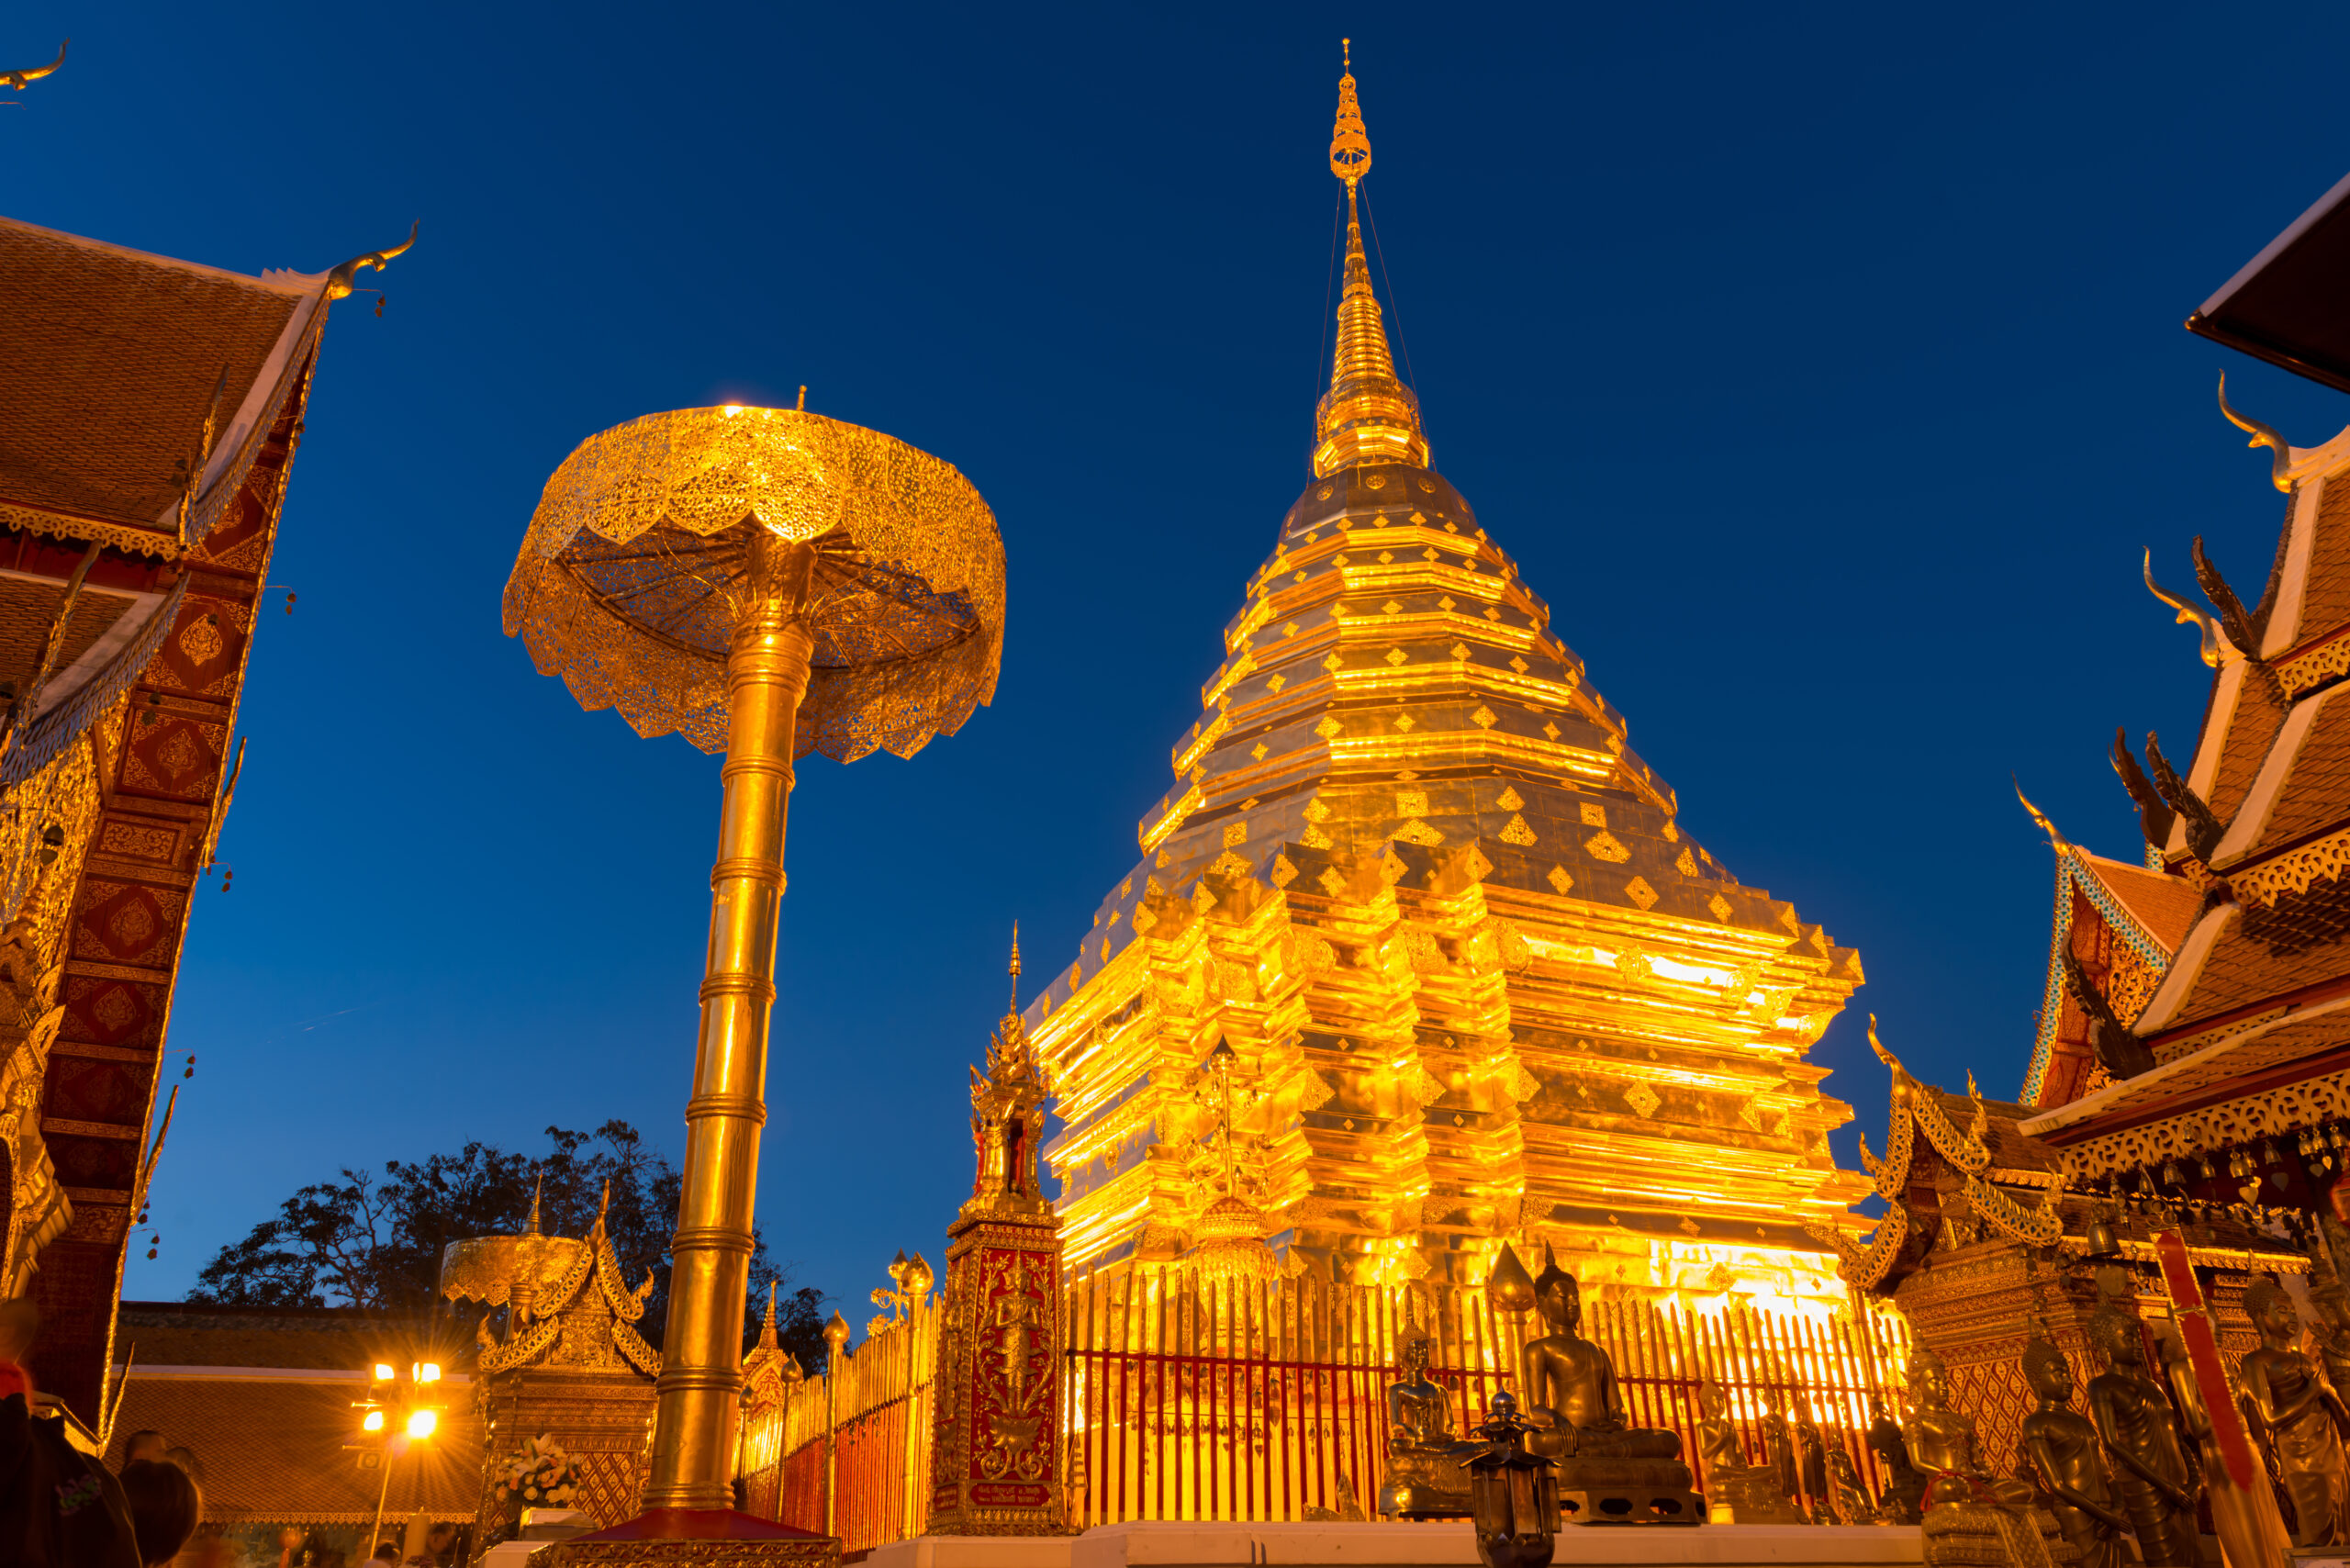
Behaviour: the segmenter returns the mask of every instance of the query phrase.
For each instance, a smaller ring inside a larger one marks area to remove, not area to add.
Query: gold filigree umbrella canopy
[[[643,736],[679,734],[706,751],[725,750],[724,795],[688,1134],[643,1528],[707,1537],[716,1525],[676,1517],[728,1508],[746,1286],[791,761],[812,751],[852,761],[881,747],[903,756],[959,726],[993,694],[1003,628],[1003,562],[996,523],[979,495],[953,466],[884,434],[801,411],[731,407],[652,414],[588,439],[550,478],[505,590],[505,627],[589,710],[612,707]],[[730,1540],[781,1529],[733,1514]],[[565,1545],[566,1562],[593,1556],[589,1537]]]
[[[730,407],[651,414],[586,440],[549,479],[505,592],[505,631],[523,639],[542,674],[560,676],[585,709],[614,708],[643,736],[678,733],[705,752],[725,749],[728,706],[724,667],[755,534],[814,552],[804,619],[814,641],[795,752],[853,761],[878,748],[910,756],[937,733],[951,734],[993,695],[1005,609],[1002,551],[994,518],[978,492],[953,465],[884,434],[798,410]]]

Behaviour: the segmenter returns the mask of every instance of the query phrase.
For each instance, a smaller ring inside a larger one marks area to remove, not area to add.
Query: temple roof
[[[0,359],[12,367],[0,385],[0,511],[13,523],[88,538],[72,524],[95,522],[173,535],[185,473],[218,395],[218,453],[235,453],[289,368],[294,342],[319,313],[328,276],[274,272],[259,278],[165,258],[0,218]]]

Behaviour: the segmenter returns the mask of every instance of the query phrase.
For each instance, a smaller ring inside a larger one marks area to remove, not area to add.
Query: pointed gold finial
[[[542,1202],[543,1183],[543,1170],[538,1173],[525,1234],[533,1236],[542,1234]]]
[[[1400,382],[1370,277],[1359,208],[1358,185],[1371,165],[1371,149],[1350,68],[1350,42],[1342,40],[1346,63],[1329,153],[1330,172],[1345,184],[1348,208],[1344,284],[1329,390],[1317,405],[1314,471],[1317,477],[1364,464],[1428,465],[1428,447],[1421,430],[1417,397]]]
[[[2218,669],[2232,657],[2241,655],[2214,616],[2179,595],[2158,585],[2151,575],[2151,552],[2149,548],[2144,554],[2143,577],[2146,588],[2159,600],[2175,610],[2177,624],[2197,626],[2200,633],[2199,655],[2208,667]]]
[[[32,81],[42,79],[54,73],[63,63],[70,42],[70,37],[62,43],[58,56],[46,66],[0,72],[0,85],[21,91]]]
[[[1345,63],[1339,87],[1339,100],[1329,151],[1331,172],[1348,185],[1350,195],[1360,179],[1368,173],[1371,161],[1371,149],[1359,105],[1356,82],[1351,74],[1349,40],[1342,39]]]
[[[410,235],[398,245],[384,250],[368,252],[340,264],[330,273],[325,288],[326,297],[330,301],[344,298],[353,292],[355,275],[360,269],[372,267],[381,273],[390,261],[407,252],[416,242],[420,228],[420,219],[412,222]]]
[[[758,1350],[775,1350],[779,1349],[777,1323],[777,1294],[778,1282],[771,1280],[764,1320],[758,1342]]]
[[[2220,408],[2226,420],[2250,435],[2249,447],[2268,446],[2272,451],[2272,483],[2279,492],[2290,493],[2292,487],[2290,473],[2292,449],[2288,442],[2272,426],[2241,414],[2229,404],[2225,393],[2225,378],[2223,371],[2220,378],[2218,397]]]
[[[807,391],[806,384],[801,384],[799,388],[796,409],[799,411],[805,411],[806,408]]]
[[[1018,926],[1016,919],[1013,924],[1008,972],[1011,980],[1008,1012],[1017,1014],[1017,981],[1022,972],[1022,968],[1018,936]]]
[[[2011,773],[2011,782],[2018,799],[2027,812],[2049,838],[2053,848],[2061,854],[2071,847],[2068,842],[2047,816],[2022,792],[2019,780]]]

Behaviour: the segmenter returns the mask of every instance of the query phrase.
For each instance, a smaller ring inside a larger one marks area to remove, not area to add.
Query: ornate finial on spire
[[[1018,938],[1018,924],[1016,919],[1013,924],[1008,972],[1011,981],[1008,1013],[1017,1014],[1017,981],[1023,972]]]
[[[609,1209],[610,1194],[610,1180],[608,1176],[603,1182],[597,1225],[600,1227],[604,1226]]]
[[[1351,74],[1349,40],[1342,39],[1345,65],[1339,86],[1339,102],[1329,151],[1330,164],[1333,174],[1347,184],[1349,193],[1371,165],[1371,148],[1357,98],[1357,84]]]
[[[1330,171],[1346,185],[1348,217],[1344,286],[1329,392],[1317,404],[1314,473],[1322,477],[1348,467],[1376,462],[1427,466],[1428,454],[1416,396],[1399,380],[1370,277],[1360,218],[1357,187],[1371,163],[1371,150],[1351,73],[1349,47],[1329,152]]]
[[[774,1350],[779,1349],[777,1323],[777,1300],[778,1282],[771,1279],[767,1302],[757,1349]]]
[[[541,1219],[543,1182],[543,1171],[540,1170],[537,1177],[525,1234],[533,1236],[542,1234],[542,1223]]]

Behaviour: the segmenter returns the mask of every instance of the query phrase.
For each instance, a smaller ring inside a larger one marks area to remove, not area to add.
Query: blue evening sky
[[[223,846],[236,886],[197,902],[170,1043],[198,1057],[157,1184],[161,1258],[133,1261],[127,1294],[166,1297],[299,1183],[480,1138],[536,1149],[542,1127],[624,1117],[679,1147],[717,803],[717,760],[579,710],[499,632],[498,593],[543,478],[581,437],[649,409],[794,396],[956,462],[995,507],[1008,549],[1012,619],[997,702],[914,758],[806,764],[796,800],[759,1214],[776,1252],[854,1309],[898,1247],[932,1255],[969,1178],[964,1073],[1002,1008],[1005,934],[1017,915],[1038,975],[1067,962],[1102,891],[1122,876],[1244,585],[1304,479],[1336,187],[1323,162],[1346,33],[1376,155],[1371,196],[1438,462],[1513,554],[1712,852],[1863,952],[1870,981],[1816,1051],[1863,1127],[1882,1126],[1886,1086],[1862,1014],[1923,1075],[2014,1093],[2038,1009],[2052,887],[2050,855],[2010,794],[2011,769],[2075,839],[2134,857],[2135,822],[2102,754],[2117,722],[2189,748],[2207,681],[2193,640],[2136,583],[2142,547],[2179,584],[2198,532],[2248,599],[2265,578],[2281,502],[2211,399],[2223,366],[2241,406],[2312,445],[2350,420],[2350,401],[2190,338],[2179,321],[2350,165],[2338,85],[2350,19],[2338,6],[1185,6],[1179,7],[157,5],[26,0],[0,26],[0,66],[72,59],[0,113],[0,211],[38,223],[227,268],[319,270],[424,225],[422,243],[330,324],[273,574],[300,602],[263,615],[242,718],[252,749]]]

